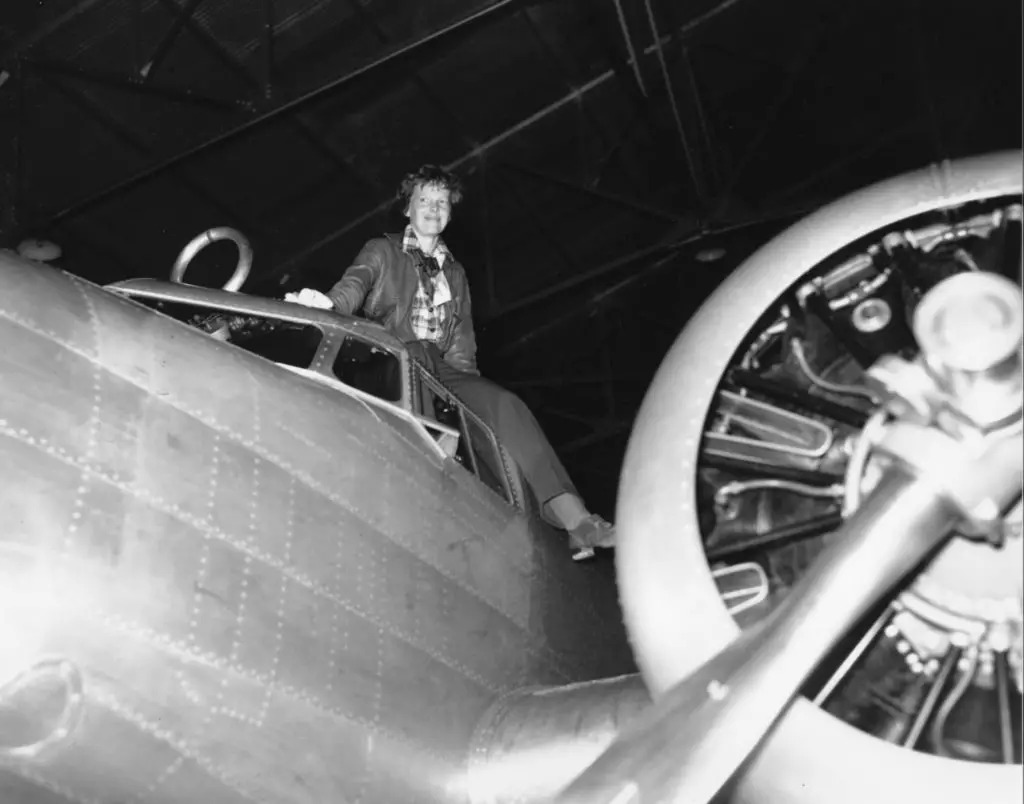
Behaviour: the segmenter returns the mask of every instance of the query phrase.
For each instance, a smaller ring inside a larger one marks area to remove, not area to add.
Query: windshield
[[[280,319],[271,316],[227,313],[189,303],[135,299],[162,313],[199,329],[220,340],[228,342],[246,351],[277,363],[298,368],[307,368],[313,363],[324,336],[322,331],[314,325]]]
[[[397,356],[384,349],[350,335],[343,339],[333,366],[333,371],[336,377],[345,384],[389,402],[399,402],[402,397],[402,386],[401,363]]]

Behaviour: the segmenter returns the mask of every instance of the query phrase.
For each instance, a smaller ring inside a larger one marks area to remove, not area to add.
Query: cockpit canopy
[[[412,359],[403,344],[378,325],[359,319],[282,301],[245,295],[235,292],[151,279],[131,279],[107,285],[105,289],[141,304],[308,379],[334,388],[412,423],[438,452],[459,464],[510,505],[519,505],[521,486],[509,460],[489,427],[420,363]]]

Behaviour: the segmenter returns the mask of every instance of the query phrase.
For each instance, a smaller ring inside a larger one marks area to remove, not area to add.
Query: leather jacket
[[[384,326],[406,344],[417,340],[410,323],[410,313],[419,280],[419,273],[413,257],[402,250],[402,234],[389,234],[367,242],[342,277],[327,294],[338,312],[349,316],[361,311],[366,318]],[[479,375],[476,363],[476,340],[472,321],[470,292],[465,270],[454,257],[448,257],[442,268],[450,286],[452,299],[444,305],[449,313],[444,323],[442,339],[437,345],[445,361],[456,370]]]

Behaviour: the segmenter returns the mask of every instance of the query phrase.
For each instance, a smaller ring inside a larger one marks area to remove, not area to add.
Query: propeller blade
[[[798,692],[808,676],[838,642],[936,547],[949,537],[961,516],[937,493],[934,486],[895,469],[838,531],[837,536],[777,610],[664,695],[652,710],[629,728],[557,799],[558,804],[699,804],[709,801],[755,749]]]

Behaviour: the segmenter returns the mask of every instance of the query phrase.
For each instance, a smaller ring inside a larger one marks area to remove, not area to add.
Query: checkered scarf
[[[440,343],[443,339],[444,325],[449,315],[449,309],[444,305],[436,305],[433,300],[439,288],[448,286],[447,278],[443,271],[443,266],[452,256],[444,242],[439,238],[432,256],[425,255],[421,250],[411,225],[405,228],[402,247],[403,252],[413,256],[419,275],[419,279],[410,314],[410,322],[413,332],[419,340],[435,343]]]

